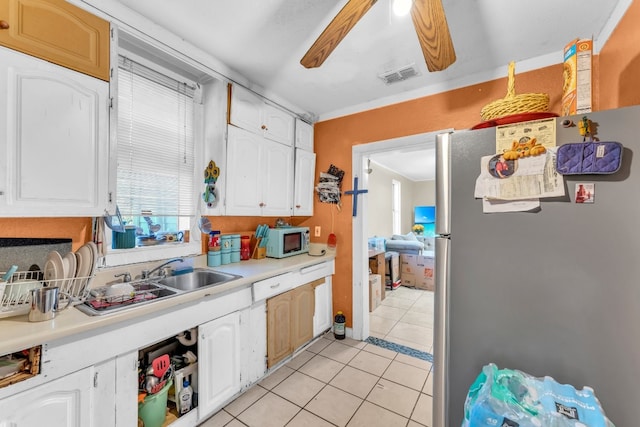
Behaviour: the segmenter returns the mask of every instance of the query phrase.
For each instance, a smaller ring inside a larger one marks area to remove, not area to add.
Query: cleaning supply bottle
[[[345,327],[346,319],[342,311],[338,311],[335,316],[334,321],[334,325],[333,330],[335,339],[340,340],[345,339]]]
[[[183,383],[183,387],[178,396],[179,400],[179,405],[180,415],[185,414],[191,410],[192,404],[192,399],[193,391],[188,379],[184,378]]]

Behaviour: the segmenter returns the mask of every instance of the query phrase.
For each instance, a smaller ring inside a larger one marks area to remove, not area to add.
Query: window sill
[[[162,246],[162,245],[142,248],[124,249],[115,250],[109,249],[103,259],[102,268],[120,266],[130,264],[154,261],[177,257],[200,255],[202,251],[201,241],[192,241],[188,243]]]

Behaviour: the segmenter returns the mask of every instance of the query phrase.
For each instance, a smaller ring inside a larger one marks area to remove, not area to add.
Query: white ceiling
[[[426,148],[421,150],[401,151],[394,151],[381,153],[377,153],[370,155],[371,162],[370,165],[371,173],[375,173],[377,167],[380,165],[412,181],[428,181],[435,180],[435,149],[431,148]]]
[[[316,38],[347,1],[340,0],[116,0],[216,58],[256,85],[253,89],[260,93],[274,93],[311,119],[325,119],[506,76],[508,61],[517,60],[517,73],[561,62],[563,46],[573,39],[593,37],[597,50],[606,40],[632,0],[443,0],[444,6],[458,60],[445,71],[433,73],[427,71],[409,15],[398,19],[390,11],[390,0],[379,0],[344,39],[320,68],[306,69],[298,62]],[[420,76],[387,86],[377,75],[402,66],[414,63]]]
[[[508,61],[517,61],[516,72],[522,72],[562,62],[562,47],[575,38],[593,38],[597,54],[633,0],[442,0],[458,60],[445,71],[433,73],[427,71],[410,16],[396,18],[391,11],[391,0],[379,0],[346,36],[320,68],[305,69],[299,61],[325,27],[344,5],[346,0],[109,0],[129,8],[222,62],[233,72],[245,78],[252,90],[262,94],[275,94],[282,105],[313,121],[323,120],[506,76]],[[406,153],[387,152],[371,159],[415,181],[434,179],[433,153],[431,149]],[[377,75],[414,63],[420,76],[387,86]],[[104,0],[83,0],[99,6]]]

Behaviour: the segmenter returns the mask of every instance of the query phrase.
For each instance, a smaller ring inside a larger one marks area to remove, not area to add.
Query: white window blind
[[[162,74],[120,55],[119,60],[118,95],[117,167],[117,203],[124,216],[186,216],[194,214],[194,87]]]

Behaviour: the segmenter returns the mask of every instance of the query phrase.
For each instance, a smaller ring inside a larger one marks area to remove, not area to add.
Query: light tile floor
[[[330,427],[334,426],[361,427],[432,427],[432,382],[431,363],[370,344],[350,339],[336,341],[331,333],[327,333],[312,345],[272,373],[202,424],[201,427]]]
[[[374,337],[379,338],[425,352],[432,353],[433,343],[433,329],[434,313],[433,309],[434,299],[434,292],[401,286],[394,290],[386,290],[386,297],[380,306],[370,313],[370,335]]]

